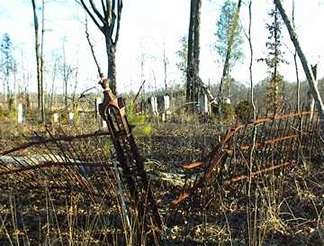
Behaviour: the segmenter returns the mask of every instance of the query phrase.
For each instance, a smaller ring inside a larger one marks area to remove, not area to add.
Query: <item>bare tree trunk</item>
[[[193,51],[194,31],[194,24],[195,14],[196,0],[191,0],[190,13],[189,29],[188,36],[188,41],[187,60],[187,76],[186,95],[186,100],[188,103],[191,102],[192,98],[193,90],[193,83],[192,83],[194,75],[193,60]]]
[[[41,69],[40,70],[41,65],[40,50],[39,31],[38,16],[37,16],[35,0],[31,0],[32,4],[33,12],[34,23],[35,43],[36,62],[37,72],[37,90],[38,88],[37,95],[37,106],[40,119],[41,117],[41,71],[40,73]]]
[[[44,9],[45,5],[44,4],[44,0],[42,0],[42,21],[41,40],[40,61],[40,108],[41,118],[41,122],[45,122],[45,110],[44,89],[44,35],[45,31],[44,24]]]
[[[295,48],[294,57],[294,61],[296,77],[297,85],[297,90],[296,94],[297,98],[297,112],[300,112],[300,84],[299,75],[297,59],[297,52]],[[293,0],[292,3],[292,23],[294,30],[295,28],[295,1]]]
[[[309,93],[310,95],[310,119],[312,120],[313,118],[315,106],[315,100],[311,93]],[[318,84],[317,77],[317,64],[313,65],[311,65],[311,69],[314,77],[314,81],[316,88]]]
[[[200,28],[201,8],[201,0],[196,0],[195,16],[194,33],[194,40],[193,59],[194,71],[193,86],[193,90],[192,101],[197,102],[198,100],[199,89],[198,82],[199,73],[200,55]]]
[[[229,33],[229,35],[227,45],[226,55],[223,67],[222,75],[219,88],[219,98],[222,99],[223,95],[223,86],[225,79],[227,79],[228,74],[229,70],[229,63],[231,56],[232,48],[234,41],[235,32],[238,24],[239,16],[241,5],[242,0],[238,0],[238,2],[236,10],[231,23],[231,29]]]
[[[114,94],[116,94],[116,47],[118,42],[119,36],[120,25],[121,15],[123,7],[123,0],[111,0],[101,1],[102,12],[97,8],[93,0],[80,0],[80,3],[91,18],[100,31],[104,34],[105,38],[108,67],[107,76],[109,80],[111,89]]]
[[[199,77],[199,67],[200,45],[200,27],[201,5],[201,0],[191,0],[190,14],[190,18],[188,38],[187,69],[187,89],[186,98],[188,103],[195,103],[198,101],[199,85],[200,84]],[[190,105],[190,109],[193,111],[195,106]]]
[[[112,41],[110,37],[106,38],[106,50],[108,58],[108,78],[110,82],[110,87],[114,94],[116,93],[116,54],[116,50],[115,46]]]
[[[318,111],[320,115],[321,122],[321,126],[322,132],[324,129],[324,106],[318,89],[312,72],[309,66],[306,58],[301,48],[295,32],[285,11],[280,0],[274,0],[274,2],[279,10],[282,17],[286,25],[292,41],[294,45],[301,62],[307,79],[308,81],[311,92],[315,100],[315,103]]]
[[[167,93],[168,86],[167,83],[167,70],[168,60],[166,56],[165,45],[164,43],[163,58],[164,74],[164,81],[165,93]]]
[[[86,17],[85,20],[85,32],[88,43],[90,47],[91,53],[97,68],[98,74],[101,79],[103,78],[103,74],[100,66],[96,56],[95,53],[93,45],[90,39],[90,36],[88,30],[88,21]]]

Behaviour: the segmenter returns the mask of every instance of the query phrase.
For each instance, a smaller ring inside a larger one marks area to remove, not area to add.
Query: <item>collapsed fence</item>
[[[163,221],[160,216],[157,203],[153,195],[144,167],[144,161],[140,154],[131,132],[131,128],[128,124],[122,101],[116,99],[101,107],[101,115],[107,123],[108,131],[98,132],[91,134],[69,136],[62,130],[54,136],[49,130],[45,136],[39,135],[32,141],[10,150],[2,151],[0,155],[0,189],[4,191],[13,186],[22,190],[39,190],[45,188],[51,190],[63,190],[71,192],[80,192],[88,197],[92,201],[100,202],[104,198],[107,203],[117,200],[126,225],[131,229],[132,219],[127,211],[135,211],[138,221],[144,226],[137,230],[153,233],[154,240],[158,240],[158,234],[161,233]],[[190,198],[199,196],[202,190],[211,186],[215,183],[220,187],[235,188],[235,184],[248,180],[252,181],[263,175],[278,173],[296,164],[311,160],[319,160],[323,158],[324,147],[323,140],[319,134],[319,120],[316,114],[311,118],[311,112],[302,112],[258,118],[246,124],[238,124],[228,130],[218,145],[203,159],[181,166],[187,173],[188,180],[177,198],[170,205],[175,208]],[[141,240],[140,234],[137,240]]]
[[[195,181],[187,181],[178,197],[172,203],[172,208],[177,206],[191,196],[196,196],[202,188],[211,186],[214,181],[220,186],[230,186],[235,183],[242,181],[254,179],[260,176],[279,170],[283,170],[292,165],[309,160],[318,160],[323,158],[324,150],[324,143],[319,133],[319,119],[317,115],[310,117],[312,112],[302,112],[300,113],[291,113],[283,115],[275,115],[268,117],[259,118],[249,123],[241,125],[237,125],[229,129],[221,141],[204,160],[200,160],[182,165],[183,170],[195,170]],[[197,171],[200,171],[200,175],[196,175]]]

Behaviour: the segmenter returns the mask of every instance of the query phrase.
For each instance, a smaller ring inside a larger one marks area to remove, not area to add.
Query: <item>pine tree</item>
[[[269,78],[266,95],[267,101],[268,110],[275,113],[282,107],[283,101],[283,76],[279,72],[279,66],[283,63],[287,63],[283,56],[284,56],[284,52],[282,50],[282,22],[280,14],[277,8],[275,7],[269,12],[269,16],[272,20],[271,24],[266,24],[266,29],[267,27],[269,33],[268,40],[266,43],[266,46],[268,50],[268,54],[266,58],[259,59],[259,61],[263,61],[266,63],[270,75]]]
[[[9,79],[11,72],[14,72],[16,68],[16,62],[13,55],[13,47],[11,39],[8,33],[4,33],[0,47],[1,55],[1,70],[5,78],[3,86],[4,91],[3,89],[4,94],[6,92],[7,97],[7,101],[9,102],[12,96],[11,89],[10,91]]]

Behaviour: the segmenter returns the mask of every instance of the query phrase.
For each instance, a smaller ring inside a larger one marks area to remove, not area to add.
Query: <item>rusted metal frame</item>
[[[155,226],[161,230],[162,228],[162,221],[158,212],[156,203],[150,190],[147,183],[145,183],[145,172],[140,170],[141,166],[144,171],[144,163],[139,163],[140,160],[138,156],[140,154],[134,152],[134,146],[135,142],[132,142],[131,131],[128,124],[126,116],[122,113],[118,106],[118,105],[109,104],[104,106],[104,111],[102,114],[107,123],[107,125],[112,136],[112,140],[115,147],[118,160],[123,170],[124,176],[126,178],[131,195],[133,201],[138,210],[138,216],[141,226],[143,225],[145,231],[149,230],[148,229],[148,225],[146,221],[148,221],[150,217],[146,218],[146,204],[143,204],[139,199],[139,194],[134,180],[130,172],[131,164],[135,165],[135,172],[137,168],[138,176],[141,177],[144,186],[140,189],[144,191],[151,201],[149,205],[151,207],[148,209],[153,209],[153,217]],[[118,138],[114,136],[116,131],[115,126],[118,127],[117,131],[124,130],[126,136]],[[115,120],[117,124],[114,124],[113,120],[109,111],[109,107],[113,108]],[[138,237],[141,238],[142,231],[138,231]],[[128,152],[127,147],[133,148],[133,151]],[[127,140],[131,140],[130,144]],[[133,157],[128,156],[133,154]],[[127,139],[128,136],[131,139]],[[138,178],[135,176],[136,180]]]
[[[291,154],[284,151],[286,146],[288,145],[283,142],[282,141],[280,145],[279,143],[278,149],[279,153],[282,153],[282,158],[281,156],[280,160],[277,160],[276,163],[278,163],[278,161],[286,161],[287,159],[289,160],[292,158],[288,155]],[[289,135],[290,129],[290,125],[289,121],[294,117],[290,118],[288,118],[285,120],[285,124],[284,129],[282,135],[285,136]]]
[[[66,149],[69,151],[72,158],[72,160],[76,160],[82,161],[82,159],[81,157],[75,149],[71,142],[72,141],[67,141],[68,144]],[[91,193],[92,194],[96,193],[92,185],[87,178],[86,178],[82,175],[80,175],[80,169],[76,169],[76,166],[71,167],[73,168],[76,173],[76,175],[80,177],[84,182],[87,187]],[[68,147],[69,146],[71,147]]]
[[[216,157],[215,160],[217,161],[212,164],[213,168],[211,168],[209,167],[206,173],[201,177],[196,180],[193,184],[188,187],[184,187],[183,191],[180,194],[177,198],[171,202],[171,207],[174,208],[176,207],[182,202],[186,199],[194,192],[199,188],[203,187],[204,183],[205,185],[206,180],[210,180],[212,173],[216,171],[216,167],[220,165],[220,163],[224,162],[228,156],[226,152],[221,152],[217,159]]]
[[[103,170],[106,175],[105,176],[101,175],[95,175],[95,177],[97,181],[99,186],[102,186],[105,192],[109,190],[113,185],[111,178],[116,179],[116,177],[114,177],[114,172],[113,172],[110,170],[114,167],[108,165],[108,159],[112,159],[112,155],[111,153],[111,157],[110,157],[102,150],[101,154],[104,156],[99,156],[99,154],[97,151],[95,152],[96,156],[97,159],[102,161],[103,160],[107,160],[102,163],[105,164]],[[98,146],[103,146],[102,140],[97,137],[95,139],[96,143],[97,141]],[[91,153],[91,158],[94,159],[93,154],[95,153]],[[109,168],[110,169],[108,173],[107,168]],[[109,182],[106,181],[108,180]],[[108,183],[108,188],[107,186]]]
[[[65,168],[67,168],[70,174],[71,173],[73,175],[75,180],[82,186],[86,188],[90,188],[87,183],[86,180],[76,173],[74,171],[73,166],[71,169],[70,164],[69,166],[65,166]],[[64,149],[63,149],[61,144],[57,141],[54,141],[55,145],[57,146],[61,153],[64,157],[65,161],[69,162],[67,163],[72,163],[70,158],[68,156]],[[54,137],[50,131],[48,131],[50,137],[54,138]],[[88,190],[92,193],[91,189]],[[69,150],[66,151],[70,152]]]
[[[134,157],[136,161],[137,168],[139,169],[141,178],[144,185],[145,192],[148,193],[148,198],[149,204],[152,208],[153,210],[154,224],[159,226],[160,230],[162,225],[162,221],[159,213],[158,210],[152,190],[150,185],[149,185],[146,173],[144,169],[144,161],[142,157],[139,153],[137,146],[134,140],[133,135],[130,135],[127,137],[130,144],[131,150],[131,151],[134,155]],[[127,119],[125,115],[125,119],[127,122]]]
[[[297,155],[298,157],[298,146],[299,138],[298,140],[299,135],[297,131],[299,125],[301,120],[300,117],[294,117],[292,124],[290,128],[290,130],[291,130],[289,134],[294,135],[296,135],[296,140],[292,139],[289,141],[288,142],[289,146],[289,150],[291,154],[291,159],[298,160]]]
[[[25,172],[32,170],[36,170],[45,168],[56,167],[76,166],[85,165],[85,163],[77,163],[61,162],[45,161],[40,164],[35,165],[31,166],[25,166],[21,168],[18,168],[2,172],[0,172],[0,176],[8,175],[17,174]],[[101,163],[92,163],[88,166],[92,165],[97,167],[101,167],[105,166]]]
[[[48,151],[49,154],[46,153],[46,154],[51,161],[54,162],[60,163],[60,162],[65,159],[58,153],[53,152],[52,148],[48,145],[51,143],[52,144],[55,142],[50,142],[46,143],[42,143],[42,146],[43,144],[45,148],[44,149]],[[70,173],[66,167],[63,168],[68,171],[64,174],[70,177],[70,180],[74,180],[73,179]],[[60,185],[63,185],[61,180],[56,180],[58,179],[53,180],[53,178],[51,181],[56,183],[60,183]],[[47,179],[52,176],[46,175],[46,174],[46,173],[43,174],[47,176],[46,180]],[[61,159],[59,159],[58,160],[57,155],[59,155]],[[41,172],[44,172],[44,170],[40,169]],[[45,155],[44,153],[43,155]]]
[[[17,162],[20,166],[20,168],[27,168],[31,165],[29,164],[24,160],[23,159],[21,163],[21,161],[19,159],[13,156],[11,156],[14,160],[16,163],[17,165]],[[29,178],[29,179],[34,181],[35,182],[36,180],[34,175],[30,174],[28,174],[28,173],[24,175],[24,178]],[[25,165],[22,164],[22,162],[26,162],[25,163]],[[0,175],[2,174],[1,172]],[[28,176],[25,176],[26,175]]]
[[[209,183],[211,178],[212,178],[214,173],[219,166],[220,164],[225,162],[228,156],[227,152],[223,150],[224,145],[228,143],[236,132],[241,129],[241,126],[238,127],[230,128],[225,135],[224,138],[221,143],[216,146],[213,150],[210,156],[210,159],[208,163],[205,171],[203,175],[195,180],[193,184],[189,185],[185,184],[183,188],[183,190],[177,198],[171,202],[171,207],[175,208],[177,206],[187,198],[195,191],[199,188],[202,188],[205,183]]]
[[[261,137],[261,138],[260,142],[264,144],[264,142],[268,140],[270,138],[271,140],[272,136],[271,135],[274,134],[275,131],[273,131],[273,125],[274,125],[276,121],[275,119],[271,121],[266,121],[265,120],[263,129],[260,131]],[[257,167],[257,170],[259,170],[263,168],[264,163],[270,162],[269,161],[269,159],[270,157],[272,162],[273,158],[273,144],[269,145],[265,145],[265,149],[261,150],[263,152],[262,157],[260,161],[260,163]],[[282,119],[278,119],[279,122]],[[275,117],[274,115],[273,118]]]
[[[54,152],[54,151],[49,144],[53,144],[57,146],[57,142],[53,141],[54,142],[42,143],[45,147],[45,148],[49,153],[48,155],[52,161],[54,161],[58,163],[62,162],[65,159],[61,154],[60,148],[58,148],[58,151]],[[72,173],[71,173],[69,168],[67,166],[63,166],[64,169],[66,170],[65,175],[67,175],[69,179],[70,180],[74,180]],[[63,182],[63,181],[55,179],[54,182]],[[61,176],[65,178],[65,182],[71,183],[66,180],[65,176]],[[60,159],[59,160],[57,156],[59,156]],[[49,177],[50,176],[46,177],[49,178]],[[43,171],[42,169],[41,171]],[[53,182],[53,179],[52,180]]]
[[[110,115],[109,109],[109,105],[102,105],[106,108],[103,109],[102,116],[106,122],[110,133],[113,144],[116,150],[117,160],[118,158],[119,164],[120,164],[123,171],[126,182],[130,192],[130,194],[135,204],[138,204],[139,200],[139,197],[138,192],[135,186],[135,183],[131,175],[128,165],[129,165],[127,160],[125,156],[124,155],[124,151],[121,144],[118,139],[116,135],[115,129],[112,127],[114,124]]]
[[[301,116],[305,116],[310,115],[310,112],[308,111],[304,112],[298,113],[292,113],[281,115],[276,115],[271,117],[261,118],[251,122],[250,124],[258,124],[266,122],[270,122],[274,120],[284,120],[291,117]]]
[[[93,175],[93,178],[95,178],[97,183],[96,184],[96,189],[103,188],[101,189],[106,190],[107,183],[103,181],[104,177],[106,179],[107,177],[111,178],[111,176],[106,172],[105,171],[108,166],[106,161],[102,161],[105,159],[107,160],[108,158],[104,153],[104,151],[102,151],[103,156],[100,157],[97,151],[94,152],[94,151],[89,150],[89,145],[88,143],[86,144],[82,142],[82,144],[78,144],[78,147],[80,152],[82,156],[87,156],[89,160],[93,163],[97,162],[99,161],[102,165],[103,168],[102,168],[106,175],[105,176],[101,175]],[[94,136],[94,141],[96,141],[98,146],[104,146],[99,142],[99,138],[97,135],[95,138]],[[83,149],[84,144],[86,148],[87,147],[85,151],[87,152],[85,153]],[[91,169],[93,168],[92,164],[91,166],[90,164]],[[112,183],[111,181],[110,179],[110,183]],[[94,155],[95,153],[96,157]]]
[[[309,146],[311,142],[311,137],[310,139],[309,134],[311,129],[312,123],[312,119],[311,121],[310,117],[307,117],[307,125],[306,123],[304,132],[306,132],[305,138],[304,139],[305,143],[304,143],[306,147],[305,150],[307,150],[307,158],[309,158],[311,153],[310,152],[308,148],[308,146]]]
[[[262,174],[270,172],[276,170],[280,168],[285,168],[294,164],[296,163],[293,161],[288,161],[281,164],[274,165],[267,168],[264,168],[257,171],[251,173],[251,176],[253,179],[257,177]],[[228,180],[224,181],[223,185],[226,186],[227,186],[233,183],[243,181],[249,179],[249,176],[245,175],[241,175],[232,178]]]
[[[34,145],[37,145],[45,143],[51,143],[51,142],[63,140],[64,141],[70,141],[75,139],[79,139],[88,138],[95,136],[106,136],[110,134],[107,132],[95,132],[97,133],[85,134],[74,136],[65,136],[57,137],[53,139],[46,139],[33,142],[33,141],[5,151],[1,152],[0,151],[0,156],[10,154],[8,153],[16,152],[22,150],[23,150]]]
[[[318,120],[319,120],[318,116],[319,115],[315,113],[313,116],[312,123],[311,141],[310,156],[315,156],[319,153],[316,152],[315,146],[315,142],[317,137],[315,136],[319,133],[316,130],[316,125],[318,125],[320,124],[317,124]]]

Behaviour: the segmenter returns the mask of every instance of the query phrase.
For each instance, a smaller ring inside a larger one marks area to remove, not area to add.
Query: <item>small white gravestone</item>
[[[23,105],[24,104],[20,103],[17,105],[17,123],[20,124],[24,123],[25,119],[24,114],[24,110]]]
[[[102,128],[107,128],[107,125],[106,121],[102,119],[101,121],[102,125]]]
[[[101,97],[96,97],[95,102],[95,106],[96,108],[95,109],[97,121],[98,120],[101,118],[100,115],[99,108],[99,104],[103,103],[102,102],[102,101]]]
[[[74,120],[74,113],[73,112],[69,112],[68,115],[68,120],[69,124],[73,124]]]
[[[157,97],[153,96],[152,95],[151,100],[152,114],[156,115],[158,114],[158,110]]]
[[[166,113],[164,111],[161,115],[162,122],[165,122],[166,120]]]
[[[56,124],[59,122],[59,113],[54,113],[53,116],[53,123]]]
[[[225,98],[225,101],[224,99],[225,104],[231,104],[231,102],[230,98]]]
[[[208,113],[209,111],[208,98],[206,94],[200,94],[199,97],[198,101],[199,105],[199,112],[202,113]]]
[[[170,108],[170,97],[167,95],[165,95],[164,98],[164,110],[166,114],[170,114],[171,113]]]

